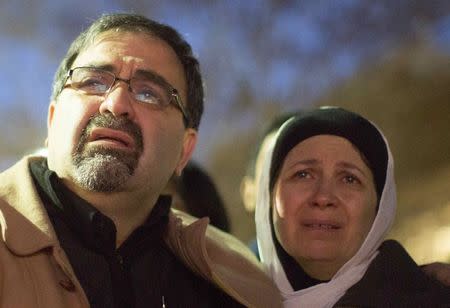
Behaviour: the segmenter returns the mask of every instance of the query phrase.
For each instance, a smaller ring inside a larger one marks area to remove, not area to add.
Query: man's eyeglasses
[[[128,88],[135,100],[145,104],[149,104],[161,107],[166,107],[172,104],[178,108],[182,113],[186,126],[189,122],[189,118],[177,90],[158,76],[154,76],[151,73],[136,77],[127,80],[119,78],[113,73],[103,69],[92,67],[77,67],[69,70],[66,82],[70,79],[71,83],[67,85],[88,95],[106,95],[117,81],[122,81],[128,84]]]

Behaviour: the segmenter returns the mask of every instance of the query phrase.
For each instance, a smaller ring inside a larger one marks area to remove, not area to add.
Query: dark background
[[[247,162],[264,125],[279,113],[319,105],[340,105],[361,113],[378,124],[385,131],[394,152],[399,193],[399,216],[392,236],[401,240],[419,262],[438,259],[450,262],[450,126],[450,2],[426,0],[370,1],[277,1],[273,0],[247,1],[44,1],[14,1],[0,0],[0,11],[0,170],[5,169],[20,157],[43,146],[46,133],[46,117],[53,75],[71,40],[94,19],[104,12],[136,12],[174,26],[188,39],[200,60],[207,93],[205,112],[200,129],[200,139],[194,158],[210,171],[226,201],[232,221],[233,233],[245,241],[253,236],[253,217],[244,211],[238,193],[240,180],[245,172]]]

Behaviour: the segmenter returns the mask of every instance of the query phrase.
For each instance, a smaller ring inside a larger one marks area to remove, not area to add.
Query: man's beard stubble
[[[139,127],[133,122],[125,117],[115,117],[110,113],[93,115],[84,129],[81,134],[80,139],[72,158],[75,168],[74,179],[80,186],[89,191],[102,192],[107,192],[120,191],[126,182],[134,173],[143,150],[143,146],[142,135]],[[104,146],[91,146],[87,147],[88,140],[92,129],[97,127],[108,128],[123,131],[127,133],[133,138],[135,147],[132,152],[119,149],[103,147]]]

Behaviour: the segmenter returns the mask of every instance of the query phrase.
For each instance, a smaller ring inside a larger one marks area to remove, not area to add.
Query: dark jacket
[[[356,284],[351,287],[340,300],[336,303],[335,307],[381,307],[385,308],[392,307],[450,307],[450,288],[444,286],[437,281],[426,275],[399,243],[393,240],[387,240],[381,246],[379,250],[380,252],[370,265],[362,279]]]
[[[28,167],[30,161],[40,158],[27,157],[11,168],[0,174],[0,307],[43,307],[47,308],[58,307],[89,307],[89,303],[69,261],[59,242],[49,218],[35,187]],[[218,287],[242,304],[249,307],[281,307],[280,295],[274,285],[262,270],[261,266],[245,245],[230,235],[208,226],[208,218],[198,220],[179,212],[173,212],[169,217],[168,229],[165,240],[167,244],[176,256],[192,271]]]

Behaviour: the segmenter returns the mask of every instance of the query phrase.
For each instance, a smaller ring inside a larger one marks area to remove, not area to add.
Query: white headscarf
[[[346,263],[342,266],[329,282],[320,284],[298,291],[294,291],[279,260],[272,237],[270,214],[270,208],[271,204],[269,187],[270,167],[274,145],[285,125],[283,125],[273,139],[263,163],[263,169],[257,190],[256,211],[255,216],[258,246],[261,259],[267,272],[272,278],[280,290],[285,307],[332,307],[345,293],[348,289],[362,278],[371,262],[378,253],[378,249],[391,227],[394,220],[396,208],[396,191],[393,172],[393,159],[386,139],[379,129],[387,148],[388,154],[388,159],[385,183],[380,199],[378,212],[371,228],[365,240],[355,255]]]

